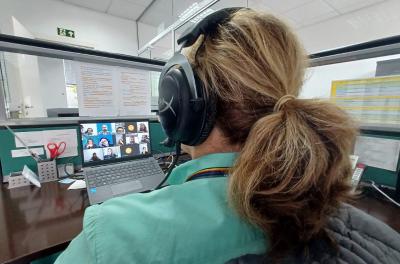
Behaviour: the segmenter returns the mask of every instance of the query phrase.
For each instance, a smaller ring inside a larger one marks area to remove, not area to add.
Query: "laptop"
[[[83,167],[90,204],[97,204],[113,197],[120,196],[130,193],[147,191],[153,189],[161,182],[164,177],[164,173],[159,166],[157,160],[152,156],[149,120],[138,119],[136,120],[118,120],[84,121],[80,122],[81,133],[81,148],[83,160]]]

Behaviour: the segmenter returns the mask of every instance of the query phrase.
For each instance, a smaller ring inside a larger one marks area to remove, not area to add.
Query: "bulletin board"
[[[331,100],[346,111],[356,120],[363,124],[383,125],[387,127],[400,127],[400,76],[390,76],[388,77],[381,77],[364,79],[332,81],[331,92]]]
[[[36,162],[30,156],[12,158],[11,151],[17,149],[24,149],[22,148],[16,148],[15,139],[13,135],[9,131],[5,129],[0,129],[0,157],[2,173],[3,176],[8,176],[11,172],[15,172],[22,171],[25,164],[33,171],[37,172],[37,166]],[[78,125],[67,125],[69,126],[45,127],[38,127],[20,128],[12,129],[16,132],[26,132],[50,130],[71,129],[75,129],[77,132],[77,138],[78,142],[80,141],[79,136]],[[57,159],[57,164],[74,163],[75,166],[82,166],[81,158],[79,155],[75,157],[69,157],[61,158]],[[45,159],[47,155],[40,155],[41,158]],[[80,144],[78,144],[78,155],[80,152]]]

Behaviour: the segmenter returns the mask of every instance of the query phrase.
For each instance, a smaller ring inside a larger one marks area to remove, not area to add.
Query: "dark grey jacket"
[[[313,243],[310,247],[310,258],[305,258],[302,256],[290,256],[282,263],[287,264],[303,263],[318,264],[331,264],[335,263],[342,264],[348,263],[355,264],[376,264],[380,263],[389,264],[400,264],[400,234],[395,231],[382,222],[352,206],[344,204],[340,209],[337,215],[330,218],[327,228],[328,231],[337,242],[339,250],[335,251],[327,247],[322,243]],[[265,263],[271,262],[263,256],[247,255],[234,260],[229,261],[228,264],[242,264]]]

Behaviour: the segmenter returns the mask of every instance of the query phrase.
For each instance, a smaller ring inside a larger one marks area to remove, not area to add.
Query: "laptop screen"
[[[131,159],[151,155],[151,150],[149,124],[148,120],[132,120],[128,121],[111,121],[81,122],[81,145],[84,165],[93,164],[98,164],[115,162],[127,159]]]

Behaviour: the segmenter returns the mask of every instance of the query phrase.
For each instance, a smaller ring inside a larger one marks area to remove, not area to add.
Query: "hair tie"
[[[280,98],[279,98],[274,107],[273,111],[276,112],[280,111],[282,108],[288,101],[296,99],[297,98],[293,95],[288,94],[286,95],[285,95]]]

